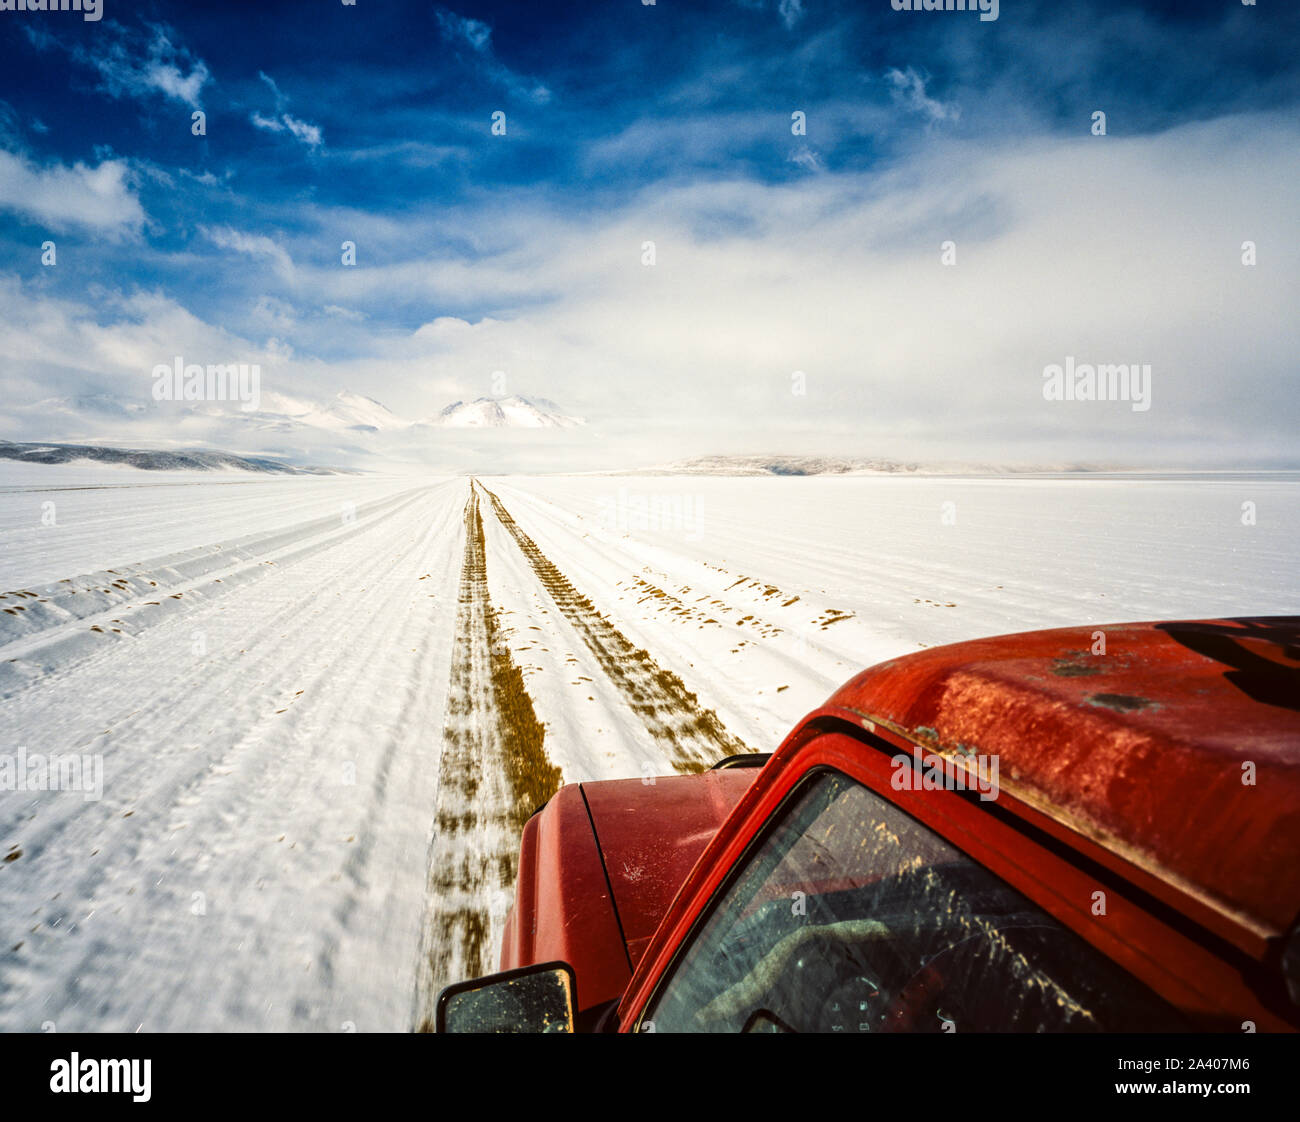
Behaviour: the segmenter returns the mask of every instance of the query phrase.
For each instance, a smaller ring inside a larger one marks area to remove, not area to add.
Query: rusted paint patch
[[[1157,710],[1162,708],[1159,704],[1148,699],[1132,695],[1113,693],[1098,693],[1085,698],[1087,704],[1096,707],[1100,707],[1123,713],[1147,710]]]
[[[1102,672],[1102,666],[1100,660],[1087,651],[1075,651],[1054,660],[1051,667],[1052,674],[1062,677],[1074,677],[1094,675]]]

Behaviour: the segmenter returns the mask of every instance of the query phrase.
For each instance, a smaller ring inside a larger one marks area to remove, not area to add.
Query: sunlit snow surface
[[[0,908],[0,1030],[407,1030],[414,1014],[469,483],[468,479],[262,477],[0,464],[0,697],[0,756],[77,753],[103,762],[102,798],[77,791],[0,791],[0,859]],[[674,674],[749,748],[771,750],[791,724],[858,668],[926,646],[1029,628],[1165,617],[1300,613],[1300,482],[1291,476],[1164,479],[845,477],[841,478],[559,477],[482,479],[536,546],[624,637]],[[546,751],[568,782],[672,770],[660,746],[627,706],[495,514],[484,513],[488,593],[546,733]]]

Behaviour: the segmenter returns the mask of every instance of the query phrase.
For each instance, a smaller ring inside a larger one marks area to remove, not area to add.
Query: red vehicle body
[[[647,1010],[720,899],[811,775],[836,774],[880,797],[1011,888],[1185,1018],[1191,1030],[1240,1032],[1247,1021],[1260,1031],[1293,1031],[1300,1022],[1300,681],[1300,618],[1258,618],[1067,628],[972,641],[919,652],[873,667],[849,681],[797,726],[762,767],[728,767],[699,775],[568,784],[529,822],[523,834],[516,896],[499,960],[502,971],[560,960],[574,968],[579,1027],[645,1031]],[[975,758],[998,760],[997,798],[984,800],[972,791],[897,782],[902,757],[972,776]]]

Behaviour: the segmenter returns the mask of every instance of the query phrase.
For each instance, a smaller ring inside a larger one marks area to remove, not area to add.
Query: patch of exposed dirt
[[[753,751],[727,730],[713,711],[700,706],[698,699],[674,673],[659,666],[646,651],[635,646],[579,592],[518,525],[495,494],[485,489],[497,518],[508,531],[565,618],[580,635],[601,668],[656,741],[662,745],[675,770],[685,773],[700,772],[724,756]]]
[[[465,542],[441,757],[434,835],[429,856],[428,910],[416,1013],[417,1031],[431,1031],[433,1002],[444,984],[492,972],[496,967],[496,947],[492,943],[492,911],[513,892],[521,830],[532,812],[555,794],[563,777],[545,754],[545,728],[537,718],[521,672],[502,637],[488,587],[485,541],[477,491],[473,487],[465,509]]]

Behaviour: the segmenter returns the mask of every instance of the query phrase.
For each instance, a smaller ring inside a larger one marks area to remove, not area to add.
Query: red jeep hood
[[[981,753],[1000,759],[1001,787],[1071,829],[1128,858],[1162,880],[1178,884],[1267,937],[1288,930],[1300,905],[1300,616],[1176,621],[1063,628],[969,641],[908,655],[870,668],[841,687],[828,703],[954,760]],[[1099,634],[1105,637],[1104,653],[1092,653]]]
[[[635,969],[662,916],[708,842],[759,773],[759,768],[731,768],[694,775],[582,783],[631,964]]]

